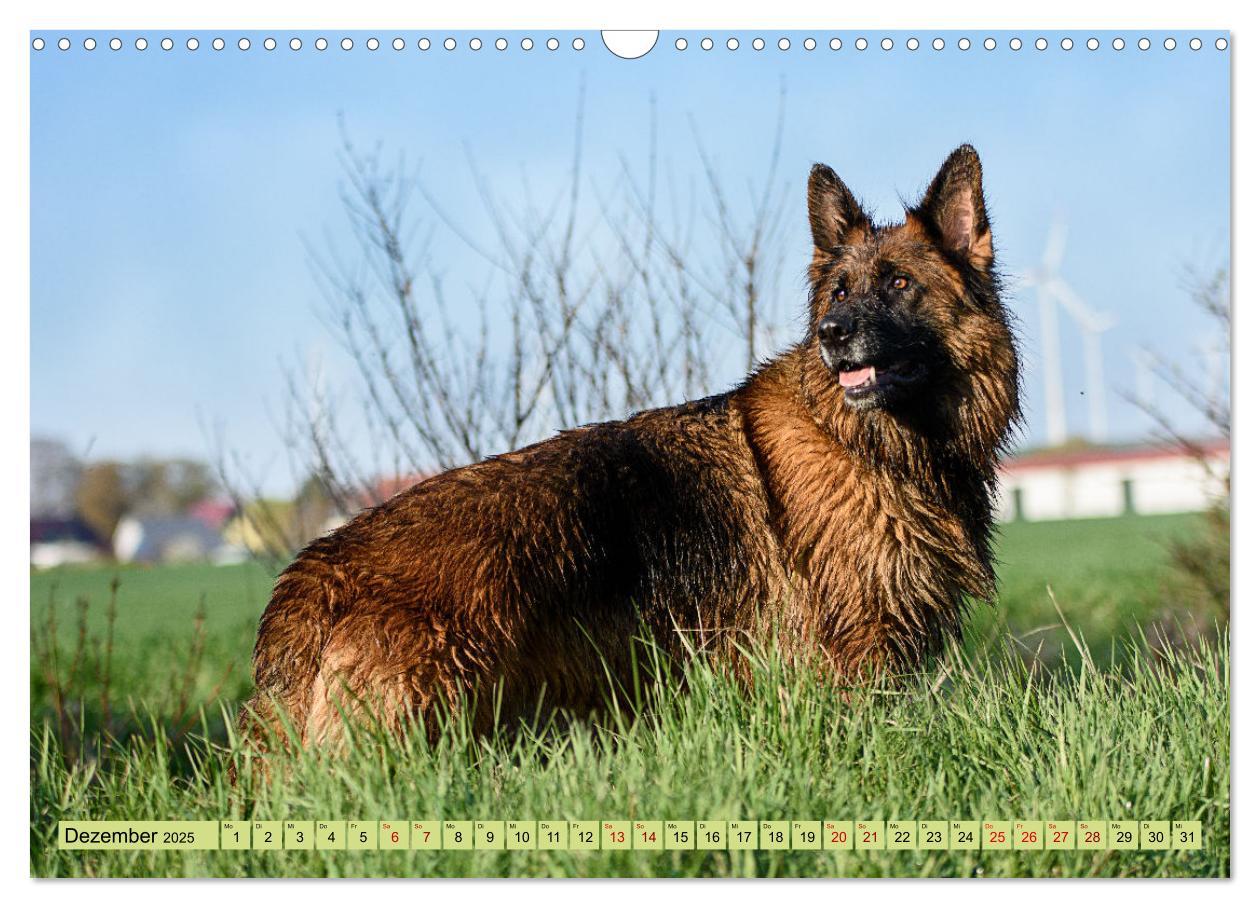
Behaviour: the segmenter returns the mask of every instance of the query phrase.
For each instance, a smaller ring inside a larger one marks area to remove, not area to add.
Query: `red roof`
[[[235,507],[231,499],[206,499],[192,505],[188,510],[188,515],[195,518],[212,529],[218,530],[222,528],[234,513]]]
[[[403,475],[395,475],[378,478],[370,489],[364,493],[369,506],[384,502],[404,490],[411,487],[428,478],[433,474],[414,473]]]
[[[1191,456],[1191,452],[1184,446],[1171,443],[1157,445],[1097,447],[1088,447],[1068,450],[1056,449],[1037,451],[1012,457],[1004,462],[1002,469],[1007,472],[1017,472],[1034,469],[1075,467],[1098,464],[1176,459]],[[1226,439],[1215,439],[1193,443],[1198,451],[1207,456],[1229,456],[1230,442]]]

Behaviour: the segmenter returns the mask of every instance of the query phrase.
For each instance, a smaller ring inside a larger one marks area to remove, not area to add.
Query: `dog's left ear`
[[[831,168],[821,163],[816,163],[810,172],[807,195],[809,220],[815,248],[825,253],[845,244],[847,238],[869,225],[869,219],[852,193]]]
[[[992,265],[994,256],[991,231],[983,194],[981,161],[971,145],[962,145],[948,157],[933,180],[920,203],[911,213],[936,234],[944,247],[978,270],[986,270]]]

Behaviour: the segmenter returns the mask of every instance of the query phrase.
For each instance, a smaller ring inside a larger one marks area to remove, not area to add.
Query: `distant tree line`
[[[184,458],[165,459],[147,458],[126,461],[109,459],[91,460],[77,458],[63,440],[35,437],[31,442],[31,516],[65,518],[78,516],[104,541],[111,538],[123,515],[162,516],[182,514],[195,504],[223,493],[213,469],[206,462]]]

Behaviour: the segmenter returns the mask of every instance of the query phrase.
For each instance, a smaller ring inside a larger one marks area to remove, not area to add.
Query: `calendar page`
[[[396,27],[322,28],[35,27],[24,35],[29,76],[30,408],[29,875],[41,878],[695,878],[1226,878],[1230,877],[1231,32],[1223,28],[855,28],[835,9],[815,27],[622,31],[544,27],[427,28],[415,9]]]

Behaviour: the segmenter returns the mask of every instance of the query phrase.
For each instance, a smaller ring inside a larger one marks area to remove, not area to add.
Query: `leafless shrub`
[[[1130,397],[1154,422],[1160,437],[1197,459],[1211,482],[1219,484],[1219,492],[1199,532],[1171,543],[1169,552],[1174,569],[1174,581],[1167,593],[1169,611],[1178,621],[1188,613],[1198,625],[1191,630],[1201,632],[1228,624],[1230,608],[1230,471],[1221,472],[1218,465],[1209,457],[1202,440],[1177,427],[1170,416],[1170,408],[1157,405],[1154,401]],[[1213,374],[1213,370],[1189,370],[1175,360],[1147,351],[1146,356],[1169,393],[1185,401],[1200,415],[1218,439],[1231,440],[1231,412],[1229,384],[1224,375]],[[1217,348],[1227,356],[1230,345],[1230,296],[1228,272],[1222,268],[1205,273],[1188,268],[1183,283],[1193,303],[1212,319]],[[1187,634],[1184,625],[1176,631],[1182,638]]]
[[[120,710],[114,683],[115,659],[115,631],[118,615],[119,577],[110,582],[102,636],[89,631],[91,602],[86,596],[75,599],[73,632],[65,635],[59,625],[57,588],[52,586],[43,619],[32,623],[31,640],[32,665],[40,668],[32,680],[35,691],[32,710],[53,725],[65,759],[72,762],[90,757],[103,741],[119,738],[144,730],[146,723],[158,718],[166,727],[168,739],[178,744],[191,732],[202,712],[216,703],[236,664],[228,661],[208,694],[202,695],[198,685],[206,659],[205,601],[200,602],[186,646],[171,644],[172,667],[163,684],[155,685],[153,697],[143,707],[150,711],[143,717],[133,704],[123,700]]]
[[[447,210],[404,156],[387,157],[383,148],[361,149],[343,128],[341,202],[347,218],[344,231],[306,246],[323,296],[317,312],[352,364],[359,383],[349,400],[331,397],[317,376],[289,367],[282,432],[295,477],[316,483],[341,515],[349,515],[393,490],[400,479],[434,473],[530,443],[563,429],[709,393],[719,368],[751,368],[775,344],[773,303],[782,277],[786,186],[777,175],[785,98],[782,94],[765,173],[736,197],[693,123],[699,180],[680,181],[661,162],[653,103],[646,159],[637,167],[623,156],[614,175],[590,175],[584,157],[584,107],[579,99],[567,179],[538,201],[527,175],[503,198],[494,179],[482,173],[471,150],[466,155],[480,214],[491,227],[479,233]],[[453,292],[437,265],[437,244],[452,242],[478,262],[477,280]],[[240,503],[258,497],[233,457],[220,457],[221,473]],[[305,539],[291,531],[272,556],[283,560]]]

